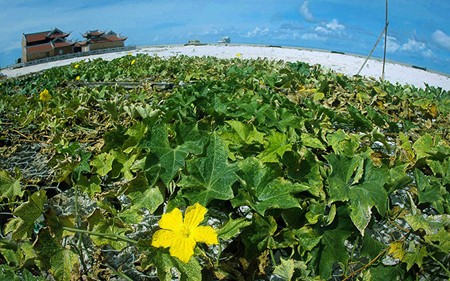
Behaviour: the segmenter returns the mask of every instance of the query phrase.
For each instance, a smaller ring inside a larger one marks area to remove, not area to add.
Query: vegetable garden
[[[436,280],[448,280],[450,276],[450,93],[439,88],[429,87],[422,89],[358,77],[347,77],[314,65],[260,59],[254,60],[180,56],[169,58],[144,55],[129,55],[110,61],[97,59],[54,68],[35,74],[0,81],[0,280]]]

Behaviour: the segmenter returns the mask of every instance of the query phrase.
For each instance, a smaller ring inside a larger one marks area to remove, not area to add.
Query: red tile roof
[[[41,41],[49,41],[56,38],[64,38],[70,35],[69,33],[65,33],[56,28],[55,29],[48,31],[39,32],[35,33],[24,34],[27,44],[29,43],[33,43]]]
[[[104,43],[113,42],[124,41],[128,38],[126,37],[120,37],[115,33],[111,31],[106,34],[103,32],[100,33],[103,35],[99,36],[95,36],[88,38],[85,41],[77,42],[77,46],[84,46],[90,44]]]
[[[82,35],[83,37],[88,38],[86,37],[91,37],[100,36],[104,34],[104,32],[97,30],[91,30],[93,31],[89,31]]]
[[[83,41],[79,42],[76,42],[75,45],[77,47],[81,47],[82,46],[87,45],[87,41]]]
[[[51,50],[65,47],[75,45],[75,42],[71,42],[56,38],[50,42],[31,46],[26,46],[27,53],[35,53],[46,52],[51,51]]]
[[[106,40],[114,42],[115,41],[124,41],[128,38],[126,37],[119,37],[116,35],[106,35],[108,36],[104,36],[104,37]]]
[[[60,48],[70,46],[75,44],[75,42],[61,41],[57,42],[56,42],[53,44],[55,48]]]
[[[25,38],[27,43],[38,42],[36,41],[41,41],[45,40],[47,35],[50,32],[46,31],[44,32],[37,33],[31,34],[24,34]]]
[[[47,52],[53,50],[53,45],[50,41],[50,43],[46,43],[32,46],[29,46],[25,47],[27,51],[27,53],[36,53]]]
[[[124,41],[128,38],[124,37],[120,37],[114,32],[113,31],[105,32],[97,30],[92,30],[94,31],[87,31],[85,34],[81,35],[87,39],[87,40],[79,43],[82,45],[85,45],[91,43],[102,43],[111,42]]]

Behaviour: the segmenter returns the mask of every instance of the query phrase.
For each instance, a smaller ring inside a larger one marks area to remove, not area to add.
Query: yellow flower
[[[75,64],[74,67],[76,69],[80,68],[79,67],[79,64]]]
[[[403,244],[400,242],[395,242],[391,243],[389,248],[388,251],[388,255],[389,253],[392,257],[397,259],[402,260],[405,254],[405,252],[403,248]]]
[[[133,65],[137,62],[136,61],[134,58],[131,62],[131,65]]]
[[[241,53],[237,53],[236,56],[237,57],[239,58],[243,55]]]
[[[81,79],[80,76],[78,76],[74,79],[77,81],[79,81]]]
[[[49,101],[52,97],[47,89],[45,89],[41,92],[40,92],[39,96],[39,100],[45,102]]]
[[[170,255],[177,258],[186,263],[193,256],[196,243],[202,242],[209,245],[218,244],[217,232],[210,226],[198,226],[204,219],[207,209],[198,203],[186,209],[184,220],[181,212],[177,207],[170,212],[163,215],[159,222],[160,230],[156,231],[152,239],[152,246],[159,247],[170,248],[169,251]]]

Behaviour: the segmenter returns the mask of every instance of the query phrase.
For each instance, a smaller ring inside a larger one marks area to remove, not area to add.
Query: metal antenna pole
[[[384,35],[385,33],[384,42],[384,54],[383,59],[382,76],[382,80],[384,80],[385,76],[385,65],[386,57],[387,45],[388,27],[389,23],[388,14],[388,0],[386,0],[386,17],[385,28]]]
[[[386,0],[386,20],[384,28],[377,40],[375,44],[369,54],[366,58],[364,62],[360,68],[356,75],[359,75],[363,69],[367,62],[370,58],[373,52],[384,34],[385,35],[384,50],[383,66],[382,73],[382,80],[384,80],[385,62],[386,57],[387,41],[387,31],[389,23],[388,18],[388,0]]]
[[[360,74],[367,62],[370,58],[373,52],[381,39],[383,34],[385,33],[385,29],[384,28],[377,40],[375,44],[371,50],[369,54],[366,58],[364,62],[360,68],[356,75],[360,75]]]

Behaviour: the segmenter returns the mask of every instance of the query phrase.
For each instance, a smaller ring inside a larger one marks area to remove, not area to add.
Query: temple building
[[[89,31],[82,35],[86,40],[79,42],[73,42],[67,39],[70,33],[66,33],[56,28],[52,30],[34,33],[23,34],[22,41],[22,62],[26,63],[35,60],[62,55],[83,52],[87,52],[95,50],[123,47],[126,37],[122,37],[113,31],[105,32],[97,30]]]
[[[68,41],[67,38],[71,33],[66,33],[56,28],[52,29],[54,30],[39,32],[35,33],[23,34],[22,41],[22,62],[28,62],[39,59],[60,55],[74,53],[74,48],[75,42]]]
[[[77,43],[76,47],[81,47],[81,51],[84,52],[101,49],[124,47],[124,43],[127,38],[125,37],[121,37],[116,33],[112,31],[106,32],[101,31],[97,30],[92,30],[94,31],[89,31],[82,35],[86,40]]]

